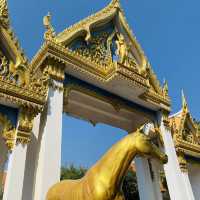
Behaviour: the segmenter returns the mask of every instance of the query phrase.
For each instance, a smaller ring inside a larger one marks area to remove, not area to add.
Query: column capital
[[[187,173],[188,171],[187,160],[185,158],[184,152],[182,150],[178,149],[177,151],[177,155],[180,168],[183,173]]]
[[[11,122],[7,117],[6,115],[0,113],[0,123],[2,127],[2,129],[1,133],[3,138],[4,138],[6,145],[7,146],[9,151],[12,151],[16,143],[16,130],[14,126],[13,126]]]
[[[63,82],[65,78],[65,71],[64,73],[65,68],[65,64],[64,64],[60,61],[56,60],[52,58],[53,59],[48,59],[46,62],[46,66],[44,70],[47,71],[51,79],[58,81]]]
[[[163,122],[163,124],[166,128],[171,129],[170,125],[169,116],[169,112],[167,111],[162,110],[160,111],[161,117],[160,115],[161,119],[161,122]]]
[[[34,118],[36,117],[37,113],[35,110],[25,107],[21,107],[19,113],[18,121],[17,136],[17,143],[26,144],[28,144],[31,140],[32,131]]]

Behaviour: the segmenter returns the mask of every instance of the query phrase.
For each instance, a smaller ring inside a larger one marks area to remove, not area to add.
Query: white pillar
[[[46,195],[51,186],[60,180],[61,156],[61,151],[62,129],[62,123],[63,101],[63,91],[56,89],[50,88],[49,91],[47,113],[46,119],[40,122],[44,124],[40,134],[42,134],[41,139],[40,150],[38,160],[38,164],[36,174],[35,187],[34,196],[34,200],[45,200]],[[63,84],[59,82],[54,82],[55,88],[62,88]]]
[[[156,160],[155,162],[152,158],[149,164],[148,160],[146,158],[142,158],[138,157],[135,160],[136,167],[136,171],[138,187],[139,190],[140,200],[162,200],[162,195],[160,189],[159,181],[159,177],[158,173],[159,173],[158,165],[156,165]],[[153,128],[153,124],[149,123],[150,124],[146,124],[143,130],[146,135],[148,135],[151,128]],[[151,164],[151,167],[148,165]]]
[[[38,140],[40,123],[40,113],[34,120],[31,141],[27,148],[26,164],[24,176],[24,180],[23,191],[22,200],[26,200],[30,199],[30,200],[34,199],[33,196],[35,180],[35,176],[36,164],[37,155],[39,144]]]
[[[160,171],[162,167],[162,165],[155,160],[153,160],[151,161],[152,165],[153,176],[153,186],[155,197],[156,200],[161,200],[163,199],[160,186]]]
[[[199,200],[200,198],[200,164],[190,164],[188,168],[190,183],[191,181],[192,189],[194,194],[195,200]]]
[[[135,161],[136,168],[136,172],[138,187],[139,192],[140,200],[158,200],[156,199],[155,198],[154,190],[153,188],[153,184],[150,172],[149,165],[147,159],[139,157],[136,157],[134,161]]]
[[[182,172],[182,175],[183,181],[185,184],[185,188],[187,189],[187,193],[191,200],[195,200],[197,198],[194,198],[194,194],[192,189],[192,185],[191,185],[189,177],[188,172]]]
[[[184,177],[181,171],[176,153],[176,152],[175,148],[170,129],[166,127],[165,127],[161,113],[159,117],[159,118],[162,137],[164,142],[165,153],[168,155],[168,163],[164,165],[164,169],[165,173],[171,200],[194,200],[194,198],[193,194],[187,191],[191,191],[191,186],[187,179],[183,178]]]
[[[8,166],[6,181],[5,185],[4,194],[3,200],[22,200],[22,194],[24,177],[25,165],[26,157],[27,145],[23,146],[21,144],[17,144],[19,145],[15,146],[10,158]]]

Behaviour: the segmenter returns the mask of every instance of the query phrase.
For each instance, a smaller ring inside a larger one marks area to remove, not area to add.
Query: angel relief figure
[[[9,69],[8,61],[6,57],[0,52],[0,75],[4,75],[3,76],[7,74]]]
[[[122,64],[126,65],[126,62],[128,58],[128,47],[125,41],[125,39],[123,35],[121,34],[117,34],[118,41],[117,39],[116,41],[117,49],[116,53],[119,58],[119,62]]]

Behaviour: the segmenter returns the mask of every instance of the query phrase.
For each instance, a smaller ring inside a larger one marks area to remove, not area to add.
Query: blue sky
[[[156,0],[151,1],[143,0],[121,0],[122,6],[126,14],[127,19],[158,77],[162,81],[165,77],[169,84],[169,91],[172,101],[173,112],[179,111],[181,104],[181,89],[184,89],[191,112],[195,118],[200,119],[199,105],[200,99],[199,88],[200,62],[200,14],[199,10],[200,4],[200,0],[170,0],[166,1]],[[53,16],[52,20],[56,31],[59,32],[70,25],[95,12],[107,5],[111,0],[65,0],[60,1],[44,0],[23,0],[11,1],[9,3],[12,25],[17,35],[21,42],[21,45],[30,59],[31,59],[40,47],[43,41],[43,35],[44,29],[42,23],[42,18],[49,10]],[[111,145],[125,134],[122,130],[117,129],[103,125],[99,125],[95,128],[86,122],[63,116],[63,137],[62,164],[74,163],[77,165],[89,166],[95,162]]]

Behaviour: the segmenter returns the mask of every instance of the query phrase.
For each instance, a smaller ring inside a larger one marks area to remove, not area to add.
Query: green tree
[[[128,171],[127,175],[125,177],[122,188],[126,200],[139,200],[139,195],[137,181],[136,173],[132,171]]]
[[[68,179],[72,179],[74,180],[82,178],[85,174],[87,170],[88,169],[86,169],[82,167],[78,167],[78,168],[73,165],[68,166],[70,167],[62,167],[61,170],[61,180]]]

